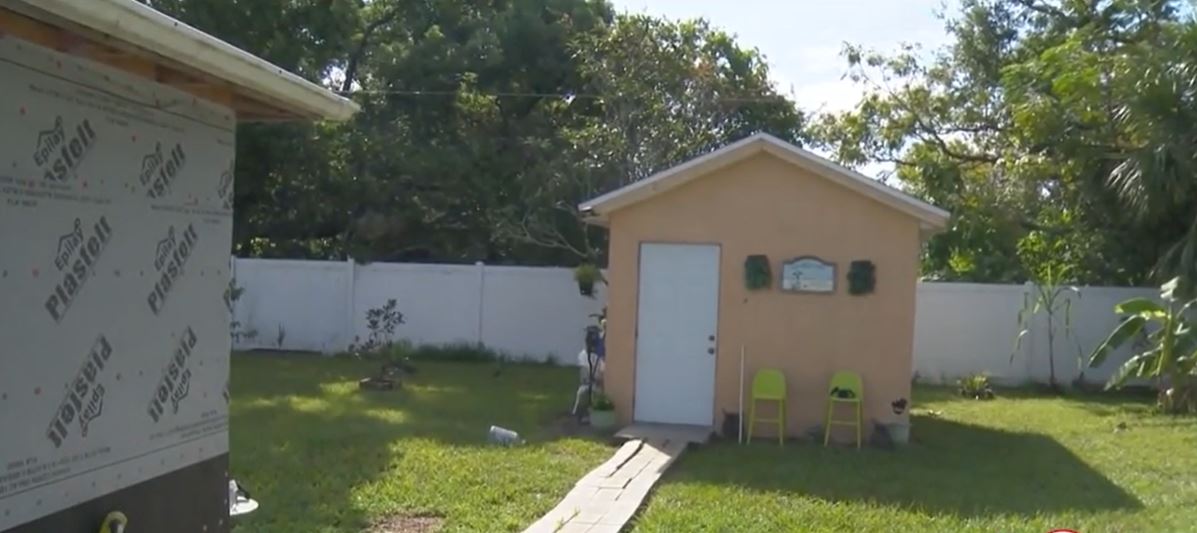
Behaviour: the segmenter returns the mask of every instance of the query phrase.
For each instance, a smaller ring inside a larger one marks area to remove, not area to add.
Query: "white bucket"
[[[902,446],[909,443],[910,435],[910,424],[903,422],[896,422],[894,423],[886,424],[886,430],[888,433],[890,438],[895,445]]]

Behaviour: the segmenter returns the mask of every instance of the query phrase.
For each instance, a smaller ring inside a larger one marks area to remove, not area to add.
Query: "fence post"
[[[481,347],[483,344],[483,337],[484,331],[483,326],[485,303],[485,263],[478,260],[475,264],[477,268],[478,284],[479,291],[477,301],[477,322],[476,339],[477,345]]]
[[[356,264],[354,260],[351,256],[347,256],[346,263],[347,273],[345,286],[346,296],[346,300],[345,345],[341,349],[348,350],[350,345],[354,343],[355,331],[355,317],[356,311],[355,307],[356,273]]]

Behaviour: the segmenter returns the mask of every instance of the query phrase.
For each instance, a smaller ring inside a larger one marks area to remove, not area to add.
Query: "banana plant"
[[[1161,304],[1146,298],[1133,298],[1115,305],[1115,312],[1124,317],[1105,340],[1091,354],[1089,364],[1090,368],[1099,366],[1107,359],[1110,353],[1123,345],[1130,343],[1135,346],[1134,353],[1112,376],[1106,385],[1107,390],[1121,387],[1132,377],[1155,379],[1159,389],[1158,403],[1162,410],[1170,413],[1197,412],[1197,335],[1194,331],[1194,325],[1188,318],[1188,312],[1197,302],[1197,298],[1183,302],[1179,293],[1180,278],[1174,278],[1160,287]],[[1147,342],[1137,344],[1133,342],[1137,338],[1145,338]]]

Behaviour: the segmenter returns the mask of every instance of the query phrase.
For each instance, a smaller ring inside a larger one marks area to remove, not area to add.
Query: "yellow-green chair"
[[[856,372],[838,371],[832,377],[829,389],[829,397],[827,417],[825,425],[825,433],[824,446],[829,445],[832,425],[854,426],[856,430],[856,447],[861,449],[862,439],[863,397],[863,385],[860,377]],[[854,417],[850,420],[833,418],[836,404],[850,404],[854,410]]]
[[[777,370],[769,369],[762,369],[756,373],[752,382],[747,441],[751,442],[756,422],[776,423],[779,445],[784,444],[786,390],[785,379],[782,373]],[[757,401],[778,401],[778,414],[776,419],[757,419],[755,413]]]

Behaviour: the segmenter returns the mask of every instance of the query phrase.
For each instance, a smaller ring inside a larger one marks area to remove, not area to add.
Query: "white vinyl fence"
[[[579,296],[571,269],[474,265],[400,264],[288,260],[235,259],[233,268],[237,285],[245,289],[233,308],[241,332],[254,333],[234,343],[237,349],[278,349],[334,353],[345,349],[357,338],[367,338],[366,312],[394,297],[405,320],[395,337],[417,343],[480,343],[516,357],[571,363],[582,346],[584,328],[594,322],[590,315],[600,312],[606,299],[599,285],[595,299]],[[1040,314],[1018,353],[1012,355],[1018,331],[1018,314],[1032,286],[953,283],[920,283],[918,293],[914,354],[916,377],[925,382],[949,382],[968,373],[985,372],[1001,383],[1047,382],[1048,373],[1046,320]],[[1079,298],[1073,297],[1071,324],[1075,339],[1063,336],[1063,322],[1057,325],[1055,359],[1057,380],[1067,384],[1078,375],[1077,346],[1086,356],[1115,326],[1114,304],[1132,296],[1155,297],[1156,290],[1143,288],[1083,287]],[[1084,369],[1087,382],[1103,382],[1127,355],[1125,349],[1099,369]]]
[[[394,298],[405,320],[394,336],[417,344],[480,343],[514,356],[542,360],[549,356],[559,363],[571,363],[581,347],[585,327],[596,322],[590,315],[600,313],[606,299],[599,285],[594,299],[580,296],[571,269],[465,265],[375,263],[361,266],[350,262],[235,259],[233,268],[236,284],[245,290],[234,306],[234,317],[244,335],[234,346],[238,349],[277,349],[333,353],[344,350],[356,339],[367,339],[366,312]]]
[[[1021,328],[1017,317],[1026,297],[1033,303],[1034,286],[1026,285],[1006,285],[959,283],[920,283],[918,288],[914,356],[915,373],[921,382],[948,383],[961,376],[979,372],[988,373],[996,383],[1017,384],[1029,382],[1047,383],[1049,374],[1047,319],[1042,311],[1035,317],[1018,353],[1014,353],[1015,342]],[[1080,287],[1080,296],[1071,295],[1071,337],[1065,336],[1064,312],[1057,313],[1054,358],[1057,381],[1067,385],[1079,374],[1078,351],[1086,359],[1091,351],[1105,339],[1119,319],[1113,312],[1114,305],[1130,297],[1158,297],[1158,291],[1146,288],[1101,287]],[[1129,355],[1129,348],[1124,347],[1109,358],[1101,367],[1095,369],[1083,368],[1086,382],[1103,384]]]

